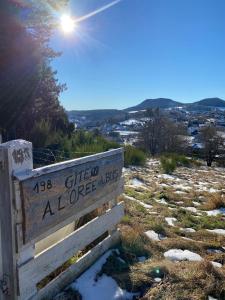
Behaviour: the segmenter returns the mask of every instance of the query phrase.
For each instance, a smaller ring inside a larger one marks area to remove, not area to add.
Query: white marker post
[[[1,235],[2,245],[1,249],[0,282],[0,299],[5,300],[16,299],[17,295],[17,278],[16,265],[18,245],[17,234],[17,228],[21,216],[20,203],[16,203],[16,196],[14,192],[14,184],[13,179],[14,173],[27,173],[33,169],[32,143],[21,140],[11,141],[0,145],[0,212]]]

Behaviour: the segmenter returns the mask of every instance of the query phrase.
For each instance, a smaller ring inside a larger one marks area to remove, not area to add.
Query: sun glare
[[[64,33],[70,33],[74,31],[76,26],[76,24],[75,20],[74,20],[68,15],[62,15],[61,18],[61,28]]]

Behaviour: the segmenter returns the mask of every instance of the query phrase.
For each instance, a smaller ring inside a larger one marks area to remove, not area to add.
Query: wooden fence
[[[123,149],[117,149],[36,169],[33,170],[32,143],[21,140],[0,144],[0,264],[0,299],[19,299],[23,300],[34,299],[49,299],[71,282],[87,268],[101,255],[108,249],[119,242],[119,232],[116,227],[124,214],[123,203],[117,203],[117,199],[123,190],[122,168],[123,164]],[[79,253],[85,253],[73,264],[68,264],[65,269],[65,263]],[[89,221],[83,222],[82,227],[77,227],[77,221],[89,214]],[[97,217],[90,219],[90,213],[97,209],[101,208]],[[88,252],[82,251],[89,245],[93,244]]]

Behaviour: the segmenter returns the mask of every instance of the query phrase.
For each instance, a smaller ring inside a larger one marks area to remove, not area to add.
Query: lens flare
[[[78,23],[90,18],[91,17],[92,17],[106,10],[107,10],[112,7],[121,2],[123,0],[115,0],[108,4],[99,8],[100,9],[97,9],[91,12],[86,15],[80,17],[75,21]]]
[[[61,28],[64,33],[70,33],[74,31],[76,27],[76,23],[75,20],[68,15],[62,15],[60,19],[61,21]]]

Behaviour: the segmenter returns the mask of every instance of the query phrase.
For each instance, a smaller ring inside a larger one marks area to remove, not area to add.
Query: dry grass
[[[162,283],[149,290],[140,300],[193,300],[207,299],[207,295],[212,295],[220,299],[224,299],[225,293],[224,272],[217,270],[208,262],[204,262],[197,263],[190,263],[185,262],[179,263],[175,265],[167,262],[165,262],[168,272],[167,276]]]
[[[209,210],[218,209],[222,207],[225,207],[225,196],[223,194],[219,193],[213,193],[215,194],[208,195],[207,200],[200,208],[204,210]]]
[[[113,277],[122,288],[132,292],[138,292],[142,300],[154,299],[159,300],[163,299],[167,300],[200,299],[207,299],[206,296],[211,295],[218,297],[220,300],[225,294],[225,269],[219,270],[214,268],[211,263],[207,261],[199,262],[184,262],[174,263],[164,259],[159,256],[152,256],[143,263],[137,262],[137,255],[144,254],[138,251],[144,247],[148,254],[150,249],[154,252],[158,252],[161,250],[156,246],[154,247],[150,242],[139,237],[141,233],[131,228],[127,227],[122,230],[124,233],[122,237],[122,246],[119,248],[120,252],[120,257],[123,261],[118,260],[118,254],[114,252],[104,265],[101,273],[105,273]],[[154,280],[155,277],[161,277],[161,282],[157,284]]]
[[[108,260],[103,268],[104,272],[111,276],[126,290],[140,293],[137,299],[148,300],[208,300],[209,295],[218,299],[225,300],[225,266],[218,268],[213,267],[211,261],[218,262],[225,265],[225,252],[221,246],[225,246],[225,236],[210,233],[206,229],[225,228],[225,218],[219,216],[207,216],[204,210],[210,210],[225,207],[225,194],[222,190],[225,177],[221,175],[221,170],[208,169],[199,165],[189,168],[177,168],[173,177],[165,178],[160,175],[160,166],[153,164],[152,166],[130,172],[127,178],[127,184],[134,177],[139,179],[145,184],[144,188],[127,185],[124,193],[145,204],[152,205],[152,208],[146,208],[137,202],[130,200],[124,200],[123,196],[119,199],[125,201],[125,216],[122,221],[120,227],[122,235],[122,242],[120,248],[120,256],[126,264],[120,264],[116,253]],[[178,262],[172,262],[164,258],[164,252],[170,249],[180,249],[187,250],[197,253],[204,259],[200,262],[192,262],[188,261]],[[153,241],[147,238],[143,233],[148,230],[153,230],[157,233],[165,235],[167,239],[159,241]],[[195,205],[198,210],[202,210],[202,215],[198,215],[183,208]],[[175,217],[177,221],[174,228],[165,222],[165,217]],[[193,228],[197,232],[183,232],[179,228]],[[143,262],[138,262],[138,256],[144,256],[148,259]],[[165,199],[168,204],[158,203],[156,199]],[[222,249],[220,253],[211,252],[207,249]],[[162,282],[156,283],[154,277],[160,277]],[[216,193],[209,190],[213,189],[222,191]],[[192,203],[194,201],[200,204]]]

